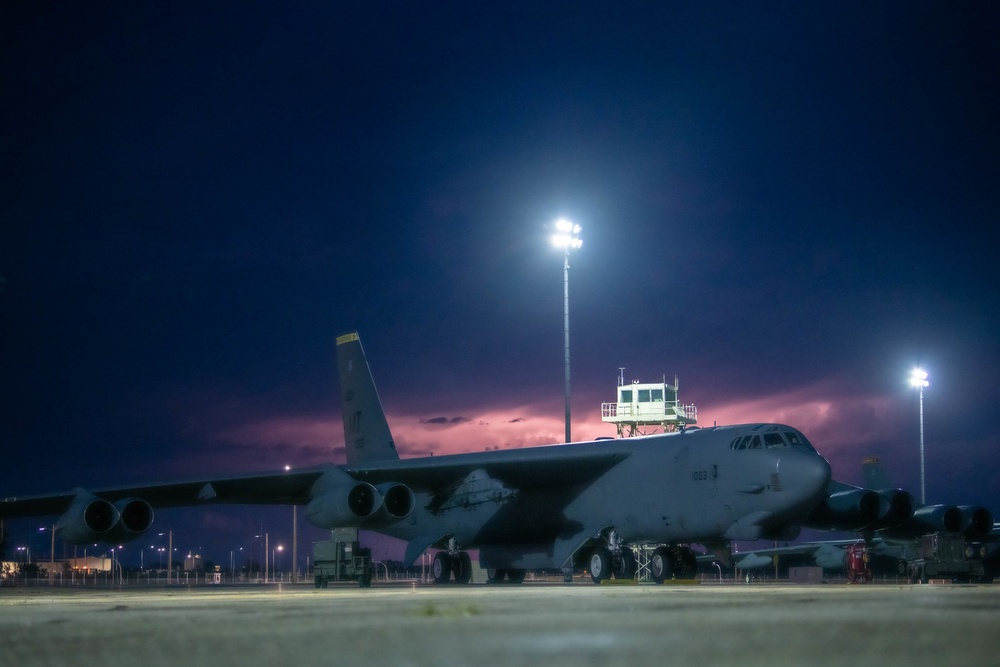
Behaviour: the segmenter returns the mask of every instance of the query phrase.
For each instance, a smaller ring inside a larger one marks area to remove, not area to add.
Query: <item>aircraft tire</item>
[[[629,580],[635,578],[637,570],[637,562],[634,554],[630,548],[624,547],[621,552],[620,557],[615,561],[614,574],[615,578],[619,580]]]
[[[505,581],[507,574],[507,570],[503,569],[489,568],[487,570],[487,584],[501,584]]]
[[[508,569],[507,572],[507,581],[512,584],[523,584],[526,574],[526,570],[522,569]]]
[[[459,584],[467,584],[471,582],[472,576],[472,563],[471,558],[468,553],[463,551],[459,553],[457,557],[453,558],[453,569],[455,582]]]
[[[431,567],[431,572],[434,583],[439,584],[447,584],[450,580],[453,568],[452,559],[448,553],[442,551],[436,554]]]
[[[671,577],[671,559],[667,548],[662,546],[655,549],[651,557],[650,564],[651,577],[656,583],[661,584],[667,579]]]
[[[591,554],[589,564],[589,568],[592,579],[595,583],[599,584],[604,580],[610,578],[612,567],[612,560],[610,551],[605,547],[597,547]]]
[[[683,579],[691,579],[695,577],[697,572],[697,558],[689,547],[681,547],[679,550],[679,562],[677,568],[677,577]]]

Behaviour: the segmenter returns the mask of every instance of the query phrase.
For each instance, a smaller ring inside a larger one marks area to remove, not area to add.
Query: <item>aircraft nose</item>
[[[801,497],[802,501],[814,501],[818,503],[825,495],[831,478],[831,470],[830,465],[826,459],[816,454],[808,453],[788,452],[780,458],[778,465],[778,470],[781,477],[783,487]]]

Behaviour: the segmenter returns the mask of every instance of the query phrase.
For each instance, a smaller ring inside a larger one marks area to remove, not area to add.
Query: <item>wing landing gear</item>
[[[431,574],[435,584],[448,584],[454,576],[454,582],[458,584],[469,584],[472,579],[472,561],[467,551],[460,550],[455,539],[451,538],[448,543],[448,550],[436,553],[431,568]]]

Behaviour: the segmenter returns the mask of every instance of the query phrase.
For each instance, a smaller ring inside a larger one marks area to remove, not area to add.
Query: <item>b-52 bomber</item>
[[[526,570],[586,568],[596,583],[610,577],[632,579],[638,567],[631,545],[655,545],[649,565],[653,580],[692,577],[697,563],[691,544],[701,544],[728,561],[730,540],[792,539],[817,506],[835,514],[842,505],[827,502],[830,466],[800,431],[785,425],[764,423],[706,428],[629,438],[407,459],[399,458],[358,334],[350,333],[336,340],[347,464],[259,474],[93,490],[78,488],[65,493],[7,498],[0,501],[0,518],[58,515],[56,534],[69,543],[119,543],[139,537],[151,527],[155,508],[225,504],[280,504],[304,506],[306,520],[321,528],[362,528],[406,541],[405,565],[413,564],[426,549],[436,549],[432,570],[436,582],[469,582],[473,571],[469,550],[475,548],[491,582],[521,582]]]

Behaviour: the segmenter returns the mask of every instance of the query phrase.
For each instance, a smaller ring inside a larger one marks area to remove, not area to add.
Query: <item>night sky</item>
[[[918,398],[906,379],[915,365],[929,372],[925,409],[928,502],[983,503],[1000,515],[1000,307],[995,229],[1000,205],[1000,9],[996,2],[662,3],[419,3],[415,2],[63,3],[13,0],[0,9],[0,496],[344,462],[333,340],[342,333],[359,331],[402,456],[551,444],[563,439],[563,256],[547,240],[560,215],[582,225],[583,247],[571,256],[570,281],[574,439],[615,434],[600,418],[600,402],[613,400],[620,366],[628,380],[680,379],[681,400],[698,405],[701,425],[775,420],[801,428],[832,464],[835,478],[861,484],[861,458],[879,455],[895,481],[919,497]],[[180,544],[220,561],[263,530],[288,540],[288,509],[222,509],[161,512],[156,529],[174,529]],[[27,536],[41,523],[12,523]]]

